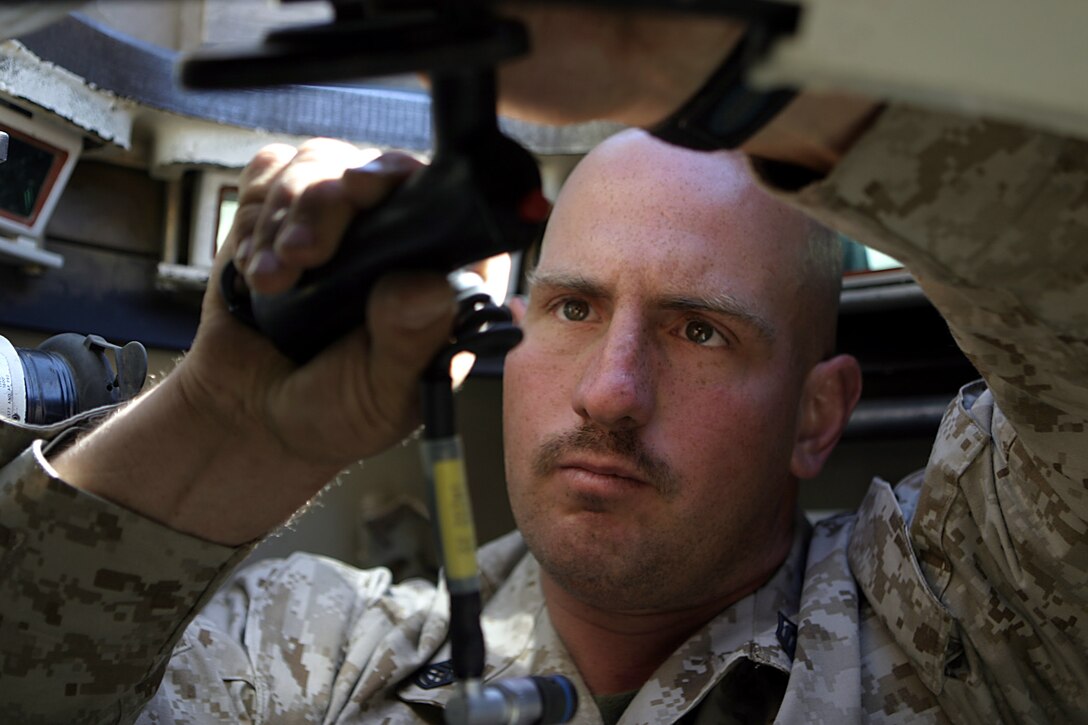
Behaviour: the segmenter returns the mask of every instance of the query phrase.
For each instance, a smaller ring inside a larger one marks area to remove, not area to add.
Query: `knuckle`
[[[325,137],[313,137],[300,144],[298,148],[300,153],[316,150],[326,147],[331,144],[335,144],[340,143],[332,139]]]
[[[271,170],[281,168],[290,162],[295,157],[295,148],[285,144],[271,144],[259,149],[242,171],[240,179],[242,183],[251,183],[257,179],[268,175]]]
[[[307,140],[298,147],[298,155],[300,159],[311,160],[321,160],[343,158],[348,154],[354,154],[355,147],[346,142],[328,138],[319,137]]]

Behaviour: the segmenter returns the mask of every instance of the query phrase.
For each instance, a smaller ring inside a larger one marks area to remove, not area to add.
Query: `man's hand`
[[[333,255],[355,211],[379,204],[419,164],[406,156],[385,156],[357,169],[370,158],[345,143],[315,139],[296,150],[282,145],[265,148],[242,173],[236,221],[217,259],[203,305],[201,323],[191,352],[161,386],[54,462],[63,478],[178,529],[221,543],[238,544],[260,536],[292,514],[348,463],[384,450],[402,439],[417,424],[417,377],[448,338],[455,309],[453,294],[441,275],[397,274],[382,279],[371,293],[366,328],[350,333],[301,367],[280,354],[264,337],[235,319],[226,309],[217,281],[228,260],[233,259],[251,290],[270,295],[289,289],[304,270],[321,265]]]
[[[502,4],[502,12],[523,22],[530,32],[532,52],[527,56],[500,68],[500,108],[504,113],[530,121],[559,124],[601,119],[649,128],[666,118],[692,98],[747,32],[743,21],[705,15],[579,7],[575,5],[509,2]],[[827,173],[875,118],[881,106],[874,100],[843,93],[826,91],[802,93],[741,148],[748,154]]]
[[[347,335],[301,368],[275,353],[262,336],[242,326],[227,312],[217,282],[208,286],[198,338],[180,373],[191,397],[240,418],[240,426],[261,421],[289,452],[312,463],[339,467],[382,450],[404,437],[415,423],[414,394],[419,373],[447,337],[454,310],[453,295],[440,275],[397,275],[377,285],[368,308],[368,328]],[[373,160],[350,145],[319,138],[300,147],[274,146],[263,149],[241,174],[237,218],[214,270],[216,278],[231,255],[251,291],[269,295],[291,289],[304,270],[322,265],[332,257],[355,211],[377,205],[420,164],[405,155],[389,155]]]
[[[745,33],[745,23],[732,18],[545,4],[510,2],[501,5],[501,12],[524,23],[530,34],[531,54],[499,67],[500,111],[511,116],[541,123],[562,124],[601,119],[639,126],[650,126],[666,118],[701,87]]]

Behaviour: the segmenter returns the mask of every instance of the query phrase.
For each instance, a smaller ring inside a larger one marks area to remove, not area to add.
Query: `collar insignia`
[[[417,671],[413,679],[413,683],[420,688],[427,690],[433,689],[450,684],[455,680],[451,659],[441,662],[427,665]]]
[[[779,643],[791,660],[794,658],[797,642],[797,625],[785,616],[784,612],[778,611],[778,623],[776,631],[776,636]]]

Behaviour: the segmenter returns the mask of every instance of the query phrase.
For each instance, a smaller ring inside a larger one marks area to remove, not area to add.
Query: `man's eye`
[[[571,321],[584,321],[589,315],[589,306],[584,300],[565,300],[560,307],[560,314],[562,318]]]
[[[713,326],[703,321],[697,320],[693,320],[686,323],[684,329],[684,336],[690,341],[699,345],[710,346],[720,346],[726,344],[726,342]]]

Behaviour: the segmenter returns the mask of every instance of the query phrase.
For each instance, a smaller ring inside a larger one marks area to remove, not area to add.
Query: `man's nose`
[[[655,392],[654,377],[654,352],[645,332],[634,325],[613,325],[596,343],[590,354],[585,357],[585,367],[574,391],[572,405],[579,416],[610,429],[629,429],[643,426],[648,422],[653,409]]]

